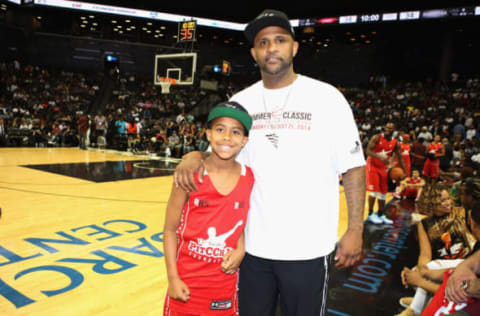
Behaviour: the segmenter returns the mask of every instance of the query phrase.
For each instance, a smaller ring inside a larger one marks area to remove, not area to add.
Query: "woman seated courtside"
[[[430,297],[428,293],[435,293],[439,285],[433,282],[427,282],[420,284],[415,281],[427,275],[430,270],[436,270],[454,267],[459,264],[466,255],[471,252],[472,247],[475,240],[467,231],[465,216],[465,211],[463,207],[453,207],[453,203],[449,192],[449,187],[442,183],[436,183],[427,194],[421,195],[424,200],[423,204],[430,213],[428,217],[417,223],[417,231],[420,251],[416,267],[412,269],[405,267],[401,273],[402,281],[405,287],[416,287],[414,298],[402,298],[399,303],[406,308],[403,312],[396,316],[413,316],[421,314]]]

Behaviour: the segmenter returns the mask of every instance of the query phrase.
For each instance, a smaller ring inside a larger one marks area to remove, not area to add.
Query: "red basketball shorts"
[[[216,315],[215,311],[213,311],[210,313],[186,313],[175,311],[171,309],[166,307],[165,309],[164,307],[164,316],[211,316]],[[239,315],[236,311],[233,315],[232,313],[231,316],[237,316]]]
[[[408,198],[416,198],[418,193],[418,189],[413,187],[407,187],[403,192],[403,194],[402,195]]]
[[[436,178],[440,177],[439,176],[439,159],[432,160],[428,159],[426,159],[423,170],[423,175],[427,177]]]
[[[369,163],[367,163],[366,168],[366,179],[367,191],[374,192],[378,192],[384,194],[386,194],[388,190],[388,175],[385,169],[376,167]]]

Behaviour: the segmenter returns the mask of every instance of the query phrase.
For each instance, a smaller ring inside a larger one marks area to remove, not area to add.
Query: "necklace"
[[[273,114],[273,113],[282,112],[288,104],[289,98],[294,84],[296,80],[294,80],[290,86],[286,96],[283,104],[281,107],[272,109],[272,116]],[[265,112],[269,112],[267,108],[267,106],[265,96],[265,87],[263,87],[262,90],[262,96],[263,104]]]
[[[265,124],[269,130],[265,136],[276,149],[278,149],[279,143],[279,136],[272,127],[272,119],[277,119],[281,118],[281,115],[288,104],[289,99],[295,82],[297,77],[296,76],[294,80],[291,84],[288,91],[282,106],[278,108],[275,108],[268,112],[265,96],[265,87],[263,87],[262,92],[262,97],[265,113],[271,112],[270,124]]]

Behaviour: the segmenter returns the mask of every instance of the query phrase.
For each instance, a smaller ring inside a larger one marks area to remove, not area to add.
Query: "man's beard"
[[[266,62],[260,66],[262,71],[263,72],[270,75],[276,75],[280,73],[285,72],[289,69],[292,64],[292,60],[291,59],[288,61],[287,62],[282,58],[279,66],[274,69],[273,70],[268,67],[268,63]]]

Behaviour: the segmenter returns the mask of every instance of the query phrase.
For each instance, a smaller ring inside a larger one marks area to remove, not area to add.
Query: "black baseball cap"
[[[237,102],[233,101],[224,102],[219,104],[213,108],[210,112],[207,120],[207,124],[210,125],[213,120],[220,117],[229,117],[237,120],[244,126],[245,130],[245,134],[248,136],[249,131],[252,125],[252,119],[247,110],[241,105]]]
[[[248,23],[245,29],[244,33],[249,42],[253,44],[256,34],[260,31],[266,27],[271,26],[276,26],[286,29],[294,38],[294,30],[290,23],[289,19],[285,13],[280,11],[270,9],[266,9],[259,15],[253,20]]]

